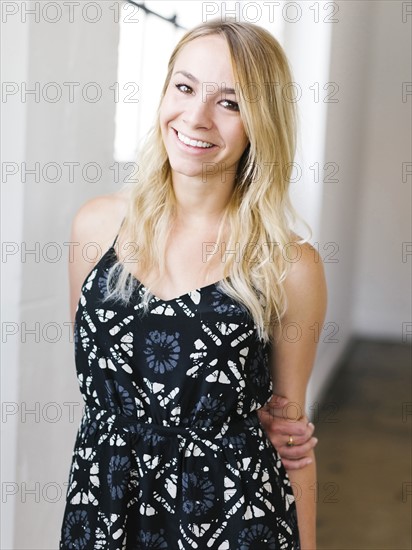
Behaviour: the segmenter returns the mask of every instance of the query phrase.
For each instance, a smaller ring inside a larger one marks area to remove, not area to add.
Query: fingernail
[[[314,424],[311,422],[309,422],[308,425],[310,428],[314,427]]]
[[[313,461],[313,460],[309,458],[306,462],[307,465],[311,464]]]
[[[315,442],[316,445],[318,442],[318,438],[314,437],[316,438],[313,438]]]

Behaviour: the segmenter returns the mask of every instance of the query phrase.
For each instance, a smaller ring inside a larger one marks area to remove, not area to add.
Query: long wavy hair
[[[313,235],[309,225],[301,218],[292,205],[289,196],[290,180],[296,148],[297,124],[297,104],[288,97],[286,90],[293,83],[291,70],[285,54],[278,41],[266,30],[252,23],[231,21],[222,22],[216,19],[201,24],[185,33],[172,52],[154,123],[138,153],[139,181],[128,185],[130,199],[120,232],[126,243],[138,245],[138,259],[140,274],[154,269],[160,279],[165,271],[165,252],[167,240],[175,218],[176,202],[172,184],[171,169],[161,133],[159,118],[160,106],[168,86],[179,51],[194,39],[210,35],[219,35],[226,39],[230,52],[241,119],[249,142],[238,164],[233,191],[221,219],[216,243],[220,250],[223,228],[228,227],[229,240],[225,244],[227,250],[241,250],[240,258],[229,254],[224,269],[224,279],[218,282],[218,288],[245,306],[252,317],[260,338],[267,342],[272,340],[275,326],[282,328],[281,320],[287,309],[287,299],[282,285],[292,264],[300,254],[300,246],[311,238],[302,239],[291,230],[298,217]],[[151,290],[127,270],[127,261],[120,261],[118,254],[108,276],[106,298],[129,303],[137,284],[142,286],[142,312],[147,312],[153,295]]]

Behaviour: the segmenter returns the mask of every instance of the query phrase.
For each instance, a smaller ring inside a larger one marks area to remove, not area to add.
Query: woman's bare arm
[[[293,406],[287,408],[284,415],[292,428],[299,416],[304,416],[307,385],[312,371],[317,349],[316,335],[322,330],[327,308],[327,291],[323,264],[321,258],[310,244],[306,243],[300,246],[302,254],[293,266],[285,282],[285,289],[287,297],[287,311],[282,321],[283,328],[281,334],[277,329],[275,333],[276,340],[272,347],[271,368],[274,394],[285,396]],[[315,500],[316,466],[314,451],[312,448],[307,455],[313,460],[307,467],[297,470],[287,470],[295,494],[301,545],[302,550],[316,550],[316,504]]]
[[[93,198],[89,200],[80,207],[73,218],[70,235],[70,240],[72,253],[69,259],[68,269],[70,293],[70,318],[74,328],[75,313],[81,292],[82,283],[112,243],[119,228],[124,215],[124,203],[118,194],[114,193]]]

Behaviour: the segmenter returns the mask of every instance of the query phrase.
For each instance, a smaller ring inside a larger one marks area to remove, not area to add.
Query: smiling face
[[[222,181],[233,181],[238,162],[248,144],[248,139],[245,132],[236,100],[235,85],[229,49],[225,39],[217,35],[197,38],[185,45],[177,56],[169,84],[166,90],[160,109],[160,123],[163,140],[173,172],[192,177],[200,176],[204,179],[205,175],[217,177]],[[221,173],[228,172],[225,180]]]

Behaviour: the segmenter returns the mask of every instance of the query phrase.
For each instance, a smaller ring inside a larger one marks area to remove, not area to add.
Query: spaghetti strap
[[[112,247],[114,247],[116,242],[118,238],[119,233],[125,219],[125,217],[124,217],[119,228],[118,234],[116,236],[113,242]]]

